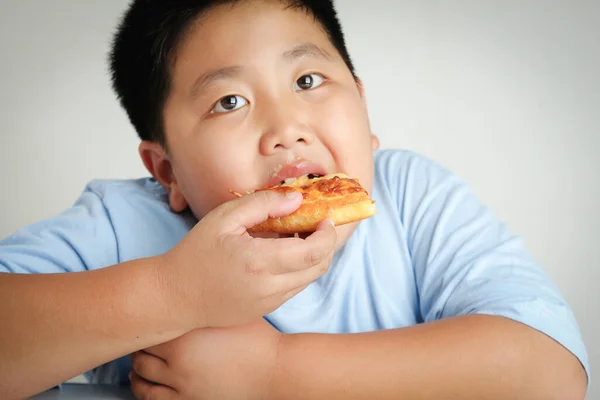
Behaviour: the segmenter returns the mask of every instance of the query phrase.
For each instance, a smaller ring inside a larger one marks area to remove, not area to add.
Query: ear
[[[379,140],[377,136],[373,134],[371,134],[371,138],[372,150],[375,151],[379,149],[380,145],[380,144]]]
[[[366,97],[365,93],[364,86],[361,79],[357,77],[355,78],[357,87],[362,101],[366,108]],[[371,138],[372,150],[375,151],[379,149],[380,145],[380,144],[379,140],[377,136],[373,134],[371,134]]]
[[[142,141],[139,146],[139,153],[146,168],[157,182],[158,181],[164,188],[168,195],[169,203],[174,212],[180,212],[186,209],[188,205],[184,197],[173,170],[171,162],[168,155],[162,146],[156,143],[148,141]]]
[[[359,77],[355,77],[356,84],[362,101],[366,107],[366,98],[364,86],[362,81]]]

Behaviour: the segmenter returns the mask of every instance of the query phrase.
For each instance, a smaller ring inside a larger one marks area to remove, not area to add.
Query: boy
[[[0,392],[3,398],[23,398],[105,363],[92,374],[94,381],[128,383],[138,398],[263,399],[383,398],[582,399],[586,390],[587,355],[569,306],[524,249],[456,177],[426,158],[404,151],[378,151],[376,138],[370,132],[363,88],[354,71],[332,3],[322,0],[191,1],[135,0],[117,34],[111,59],[114,87],[142,141],[139,152],[153,179],[91,183],[72,209],[55,218],[23,229],[1,243],[0,268],[13,274],[0,274],[0,317],[4,323],[0,345]],[[245,230],[270,216],[285,216],[297,208],[301,199],[264,193],[234,200],[228,190],[251,191],[273,181],[315,172],[343,172],[358,179],[377,202],[379,214],[367,221],[335,228],[325,220],[310,237],[251,237]]]

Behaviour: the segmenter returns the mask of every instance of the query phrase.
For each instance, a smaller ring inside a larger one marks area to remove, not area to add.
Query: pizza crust
[[[337,226],[355,222],[372,217],[377,213],[374,202],[363,187],[359,185],[358,180],[349,178],[343,174],[332,174],[321,177],[313,178],[306,176],[288,180],[284,184],[268,186],[258,191],[273,190],[281,193],[298,192],[303,194],[303,202],[297,210],[288,216],[277,218],[270,218],[254,227],[248,228],[248,232],[256,233],[261,232],[272,232],[286,234],[314,232],[321,221],[328,218]]]

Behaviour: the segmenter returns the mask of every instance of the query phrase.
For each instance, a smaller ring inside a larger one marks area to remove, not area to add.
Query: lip
[[[325,168],[318,164],[304,160],[301,160],[284,166],[275,172],[268,180],[265,185],[267,186],[280,184],[283,181],[290,178],[296,178],[307,174],[324,175],[328,174]]]

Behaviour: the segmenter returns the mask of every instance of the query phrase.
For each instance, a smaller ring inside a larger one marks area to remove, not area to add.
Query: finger
[[[320,263],[312,267],[293,272],[282,274],[272,276],[272,283],[276,289],[277,297],[280,298],[281,293],[292,293],[301,291],[300,289],[309,285],[327,272],[333,254],[333,250],[329,256]]]
[[[287,292],[287,293],[284,294],[282,298],[282,304],[286,302],[304,290],[308,287],[308,285],[304,285]]]
[[[133,369],[136,374],[147,381],[170,387],[174,387],[173,374],[171,370],[163,359],[156,356],[145,351],[139,351],[132,354],[131,359]]]
[[[131,389],[136,399],[141,400],[161,399],[168,400],[175,400],[178,393],[171,388],[161,385],[155,384],[144,379],[133,371],[130,373]]]
[[[316,231],[306,239],[293,238],[275,239],[268,242],[257,238],[256,251],[257,254],[263,254],[266,267],[272,274],[277,274],[293,272],[312,267],[319,264],[328,257],[334,251],[337,239],[336,230],[331,221],[326,220],[321,222]]]
[[[291,192],[286,195],[272,191],[259,191],[235,200],[225,203],[217,209],[218,213],[222,215],[224,224],[225,231],[239,234],[244,233],[246,229],[265,221],[270,217],[282,217],[290,214],[299,208],[302,202],[302,195],[297,192]]]
[[[165,343],[159,344],[152,347],[146,348],[142,351],[161,359],[166,365],[169,355],[173,354],[174,350],[174,342],[180,338],[178,338]]]

